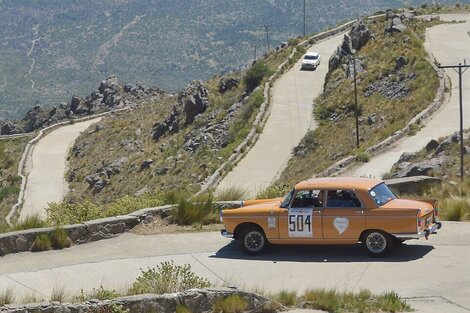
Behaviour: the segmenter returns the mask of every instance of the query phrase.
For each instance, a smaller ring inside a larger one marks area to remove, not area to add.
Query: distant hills
[[[0,0],[0,111],[0,119],[21,117],[28,108],[36,104],[47,107],[66,101],[74,94],[85,96],[104,78],[115,73],[121,81],[136,82],[169,90],[178,90],[194,79],[206,79],[216,73],[234,71],[246,66],[253,60],[255,49],[258,55],[266,51],[266,29],[264,25],[268,26],[270,48],[275,47],[287,39],[303,34],[303,0],[99,0],[64,1],[60,0],[20,0],[10,1]],[[336,1],[306,0],[307,33],[313,33],[335,25],[343,21],[389,8],[432,4],[432,1],[379,0]],[[457,1],[439,1],[444,4],[453,4]]]

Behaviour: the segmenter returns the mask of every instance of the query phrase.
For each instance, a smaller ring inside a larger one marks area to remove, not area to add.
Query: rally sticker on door
[[[349,226],[349,219],[345,217],[337,217],[333,220],[333,224],[335,228],[339,233],[339,235],[340,235],[346,231]]]
[[[288,215],[288,223],[289,237],[313,237],[312,216],[312,208],[290,208]]]

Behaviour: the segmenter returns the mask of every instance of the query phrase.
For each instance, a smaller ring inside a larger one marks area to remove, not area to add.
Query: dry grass
[[[142,223],[137,226],[130,231],[140,235],[169,234],[174,233],[203,232],[219,231],[223,228],[222,224],[212,224],[206,225],[198,224],[187,226],[183,226],[177,225],[166,220],[159,218],[155,218],[152,222],[144,224]]]
[[[0,306],[7,305],[5,304],[10,304],[14,303],[15,299],[14,291],[12,287],[8,287],[0,292]]]

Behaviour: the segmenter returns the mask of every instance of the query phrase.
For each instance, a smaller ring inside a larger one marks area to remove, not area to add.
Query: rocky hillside
[[[281,185],[285,184],[289,185],[318,174],[336,162],[351,155],[356,156],[357,161],[368,161],[368,155],[364,153],[365,149],[379,142],[403,128],[410,119],[429,105],[435,97],[438,86],[437,75],[427,60],[427,55],[423,47],[425,27],[435,26],[438,20],[415,18],[416,12],[400,14],[389,12],[385,18],[367,22],[363,21],[355,26],[329,61],[329,71],[323,93],[315,102],[314,114],[318,124],[318,129],[309,132],[294,150],[294,154],[287,167],[276,184]],[[355,111],[353,69],[356,58],[360,147],[356,149]]]
[[[141,90],[135,86],[120,85],[114,77],[103,82],[101,86],[114,86],[121,103],[131,104],[132,109],[115,114],[105,118],[77,140],[71,151],[69,158],[69,171],[67,175],[70,191],[67,201],[80,201],[84,199],[91,199],[97,203],[105,203],[126,195],[138,195],[156,190],[177,190],[182,193],[193,193],[199,190],[201,186],[216,169],[231,156],[232,152],[246,137],[264,99],[262,88],[253,89],[279,65],[292,51],[291,46],[258,62],[247,72],[215,77],[207,82],[194,81],[177,93],[166,93],[150,89]]]
[[[253,60],[255,48],[258,56],[266,52],[267,45],[264,25],[268,26],[270,48],[277,47],[280,43],[303,33],[303,1],[270,0],[266,1],[238,0],[133,0],[125,1],[105,0],[63,1],[59,0],[43,1],[27,1],[0,1],[0,106],[0,118],[18,118],[34,105],[46,107],[58,106],[75,94],[83,97],[105,77],[115,74],[124,81],[138,82],[172,91],[178,90],[194,79],[208,79],[215,74],[237,70],[248,65]],[[335,25],[340,22],[386,9],[412,5],[417,6],[432,1],[412,0],[336,0],[332,1],[307,1],[307,33],[313,33]],[[456,0],[441,0],[440,3],[454,4]]]
[[[437,140],[431,140],[424,149],[416,153],[403,153],[396,164],[395,164],[386,178],[396,178],[425,175],[444,179],[446,181],[455,181],[460,180],[460,134],[457,132],[447,137],[441,138]],[[470,143],[469,128],[464,133],[464,176],[467,176],[470,171]]]

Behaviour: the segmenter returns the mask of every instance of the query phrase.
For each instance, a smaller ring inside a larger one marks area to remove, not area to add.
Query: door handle
[[[313,210],[312,213],[322,214],[320,213],[323,211],[317,210]]]
[[[356,210],[355,212],[359,214],[364,214],[364,210]]]

